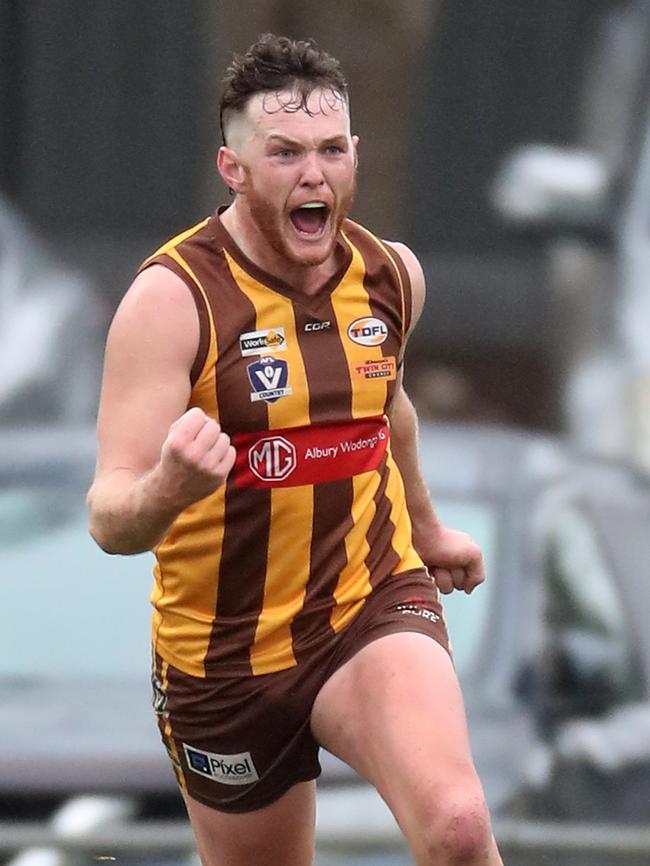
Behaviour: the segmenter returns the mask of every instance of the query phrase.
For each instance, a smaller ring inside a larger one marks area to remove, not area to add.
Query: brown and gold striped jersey
[[[233,471],[221,489],[182,512],[156,550],[153,631],[155,650],[168,662],[191,675],[266,673],[293,666],[314,646],[344,628],[359,611],[374,587],[387,576],[423,566],[413,547],[402,481],[390,450],[388,417],[410,315],[411,294],[408,274],[396,253],[359,225],[346,220],[336,244],[337,272],[311,297],[259,269],[235,245],[216,214],[163,245],[142,267],[161,263],[185,281],[195,300],[200,322],[200,343],[191,374],[192,389],[189,406],[199,406],[230,435],[238,456]]]

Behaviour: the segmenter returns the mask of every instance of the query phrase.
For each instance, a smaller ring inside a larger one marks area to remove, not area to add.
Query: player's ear
[[[356,134],[352,136],[352,141],[354,153],[354,162],[356,168],[358,164],[358,148],[359,138]]]
[[[243,166],[234,150],[223,145],[219,150],[216,162],[217,168],[226,185],[236,193],[242,193],[246,176]]]

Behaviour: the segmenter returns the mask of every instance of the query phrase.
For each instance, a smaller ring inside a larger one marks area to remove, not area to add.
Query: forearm
[[[440,523],[421,469],[418,454],[418,431],[416,411],[404,390],[400,389],[396,397],[390,414],[391,432],[391,448],[404,482],[406,501],[413,528],[413,541],[416,549],[422,549],[440,527]]]
[[[105,552],[115,554],[134,554],[153,549],[161,540],[183,507],[163,494],[156,469],[139,477],[129,470],[119,469],[95,481],[88,494],[88,503],[90,519],[89,530],[92,537]]]

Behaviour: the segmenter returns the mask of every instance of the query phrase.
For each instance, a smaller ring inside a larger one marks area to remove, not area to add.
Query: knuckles
[[[234,462],[235,450],[228,435],[220,431],[218,423],[210,420],[210,426],[214,426],[219,431],[215,443],[209,447],[202,443],[195,440],[188,442],[178,430],[171,433],[166,443],[166,450],[173,463],[186,469],[192,474],[206,475],[215,479],[224,478]]]
[[[219,423],[195,407],[172,424],[161,450],[160,467],[162,482],[170,493],[182,500],[197,501],[209,495],[224,483],[235,462],[236,453],[229,436],[221,430]]]

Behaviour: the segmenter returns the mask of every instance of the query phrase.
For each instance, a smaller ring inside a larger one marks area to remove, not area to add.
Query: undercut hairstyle
[[[292,99],[281,107],[286,111],[304,111],[312,114],[308,106],[309,97],[314,90],[321,89],[330,93],[335,100],[348,104],[348,86],[339,61],[319,48],[314,39],[294,40],[268,33],[263,35],[243,54],[235,55],[227,70],[222,83],[224,87],[220,104],[220,126],[223,140],[226,144],[225,129],[233,116],[244,111],[251,98],[260,93],[279,93],[283,91],[291,91]]]

